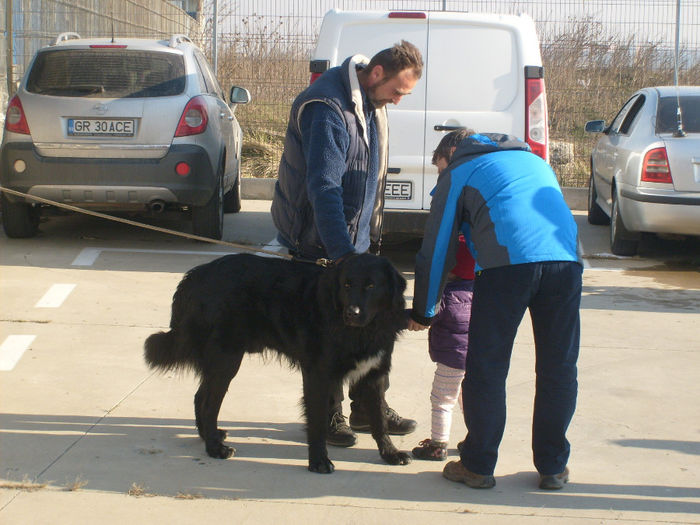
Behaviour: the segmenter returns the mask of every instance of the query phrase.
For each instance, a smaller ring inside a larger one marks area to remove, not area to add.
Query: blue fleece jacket
[[[542,159],[530,152],[527,144],[510,136],[497,134],[484,134],[467,137],[458,146],[447,169],[441,174],[434,192],[422,246],[416,257],[415,285],[412,318],[422,324],[429,324],[436,311],[449,269],[454,266],[458,232],[462,232],[476,261],[476,270],[536,262],[555,261],[579,261],[576,223],[565,201],[553,171]]]

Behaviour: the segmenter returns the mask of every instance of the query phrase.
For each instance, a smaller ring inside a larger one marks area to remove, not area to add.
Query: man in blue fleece
[[[523,142],[510,136],[486,133],[469,135],[455,148],[449,166],[443,173],[435,189],[422,247],[416,257],[415,290],[409,330],[425,329],[435,315],[448,270],[454,266],[458,232],[462,231],[477,262],[463,393],[464,417],[468,432],[460,452],[460,461],[449,462],[442,471],[445,478],[476,488],[490,488],[495,485],[494,472],[506,417],[505,385],[515,336],[526,309],[530,310],[536,348],[536,390],[532,432],[533,457],[542,489],[560,489],[568,479],[569,443],[565,435],[575,409],[577,393],[577,364],[580,330],[579,311],[583,273],[577,250],[577,227],[551,168]]]
[[[422,75],[422,56],[412,43],[402,42],[379,52],[369,61],[361,55],[350,56],[339,66],[330,69],[298,96],[292,105],[271,211],[280,244],[287,248],[291,254],[304,259],[328,258],[336,262],[354,253],[365,253],[373,240],[377,245],[380,241],[388,156],[388,132],[385,106],[389,103],[398,104],[402,97],[409,94]],[[369,421],[355,394],[363,388],[361,381],[350,387],[351,408],[350,429],[342,413],[343,385],[337,385],[330,401],[328,443],[337,446],[352,446],[357,441],[353,430],[369,430]],[[415,429],[416,421],[402,418],[384,402],[389,434],[407,434]],[[384,377],[384,391],[388,386],[388,377]]]

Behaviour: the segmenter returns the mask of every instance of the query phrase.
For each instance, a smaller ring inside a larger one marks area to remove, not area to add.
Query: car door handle
[[[434,128],[435,131],[452,131],[456,130],[467,129],[463,126],[453,126],[439,125],[435,125]]]

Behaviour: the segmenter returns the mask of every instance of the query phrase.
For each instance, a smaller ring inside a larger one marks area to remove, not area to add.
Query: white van
[[[445,133],[458,127],[468,127],[480,132],[509,133],[528,142],[535,153],[548,160],[547,108],[540,51],[534,23],[529,16],[434,11],[402,12],[343,11],[334,9],[325,14],[310,66],[312,80],[328,68],[340,65],[346,57],[359,53],[368,57],[404,39],[419,47],[424,59],[424,74],[409,96],[404,97],[398,106],[388,105],[390,138],[389,147],[389,172],[386,194],[385,231],[422,231],[423,218],[405,219],[400,224],[391,217],[392,210],[430,210],[430,192],[437,182],[437,170],[431,163],[433,151]]]

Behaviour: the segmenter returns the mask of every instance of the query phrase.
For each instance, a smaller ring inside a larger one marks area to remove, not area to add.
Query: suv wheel
[[[218,182],[217,186],[210,199],[204,206],[193,206],[192,211],[193,234],[219,240],[221,240],[223,232],[223,190],[221,174],[218,174],[217,178]]]
[[[3,228],[6,234],[10,238],[25,238],[34,237],[38,231],[40,213],[38,208],[29,204],[22,202],[11,202],[3,192],[0,198],[0,205],[2,209],[2,216]]]
[[[589,223],[593,225],[606,225],[610,223],[610,219],[597,203],[597,193],[594,182],[592,163],[591,164],[591,173],[589,181],[588,196],[588,204],[587,208],[588,212],[587,218]]]
[[[241,208],[241,185],[240,174],[238,174],[236,182],[233,186],[228,192],[224,194],[224,198],[223,203],[224,213],[236,213],[240,212]]]
[[[631,256],[637,254],[638,242],[635,234],[627,230],[623,223],[622,218],[619,212],[619,205],[615,190],[613,190],[610,224],[610,240],[611,250],[613,254],[623,256]]]

